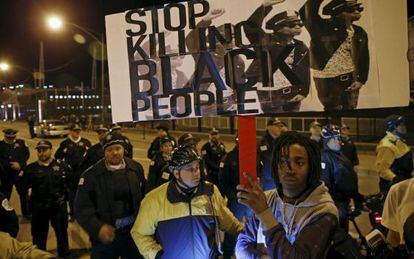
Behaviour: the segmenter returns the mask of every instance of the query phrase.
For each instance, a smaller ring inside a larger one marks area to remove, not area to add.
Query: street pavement
[[[359,177],[359,184],[360,192],[365,195],[378,193],[378,175],[373,171],[373,167],[375,159],[375,153],[367,151],[367,152],[359,152],[360,164],[356,169]],[[146,156],[151,142],[156,136],[156,132],[152,130],[144,132],[138,128],[136,129],[127,129],[122,132],[132,141],[134,149],[134,159],[142,164],[147,176],[150,161]],[[74,258],[89,258],[88,248],[90,247],[89,237],[76,222],[70,222],[68,230],[69,238],[69,244]],[[29,163],[37,160],[36,152],[34,148],[36,144],[40,139],[31,139],[28,129],[27,123],[21,122],[0,122],[0,131],[11,127],[19,130],[18,134],[18,138],[24,139],[30,150],[30,156]],[[10,203],[15,209],[19,217],[20,223],[20,230],[17,239],[20,241],[31,242],[30,223],[22,218],[19,204],[19,200],[16,190],[12,195]],[[369,232],[371,228],[367,214],[365,212],[357,218],[357,223],[364,234]],[[47,245],[47,250],[57,253],[56,239],[52,228],[50,228]],[[83,131],[82,136],[88,139],[94,144],[98,142],[96,133],[92,131]],[[222,138],[228,152],[234,147],[234,142],[232,136],[226,136]],[[49,138],[53,145],[54,150],[56,150],[63,138]],[[208,139],[208,134],[201,134],[201,143],[197,146],[200,148]],[[171,132],[176,139],[184,132]],[[351,234],[356,236],[353,226],[351,224]]]

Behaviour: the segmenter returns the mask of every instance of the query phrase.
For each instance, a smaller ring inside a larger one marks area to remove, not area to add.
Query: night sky
[[[78,85],[82,81],[89,86],[91,78],[92,58],[88,51],[88,46],[93,39],[72,26],[66,26],[64,30],[59,32],[53,32],[46,27],[45,18],[48,14],[60,14],[66,21],[75,23],[99,33],[104,31],[104,15],[120,12],[139,7],[178,1],[144,0],[1,0],[0,5],[0,18],[1,22],[0,39],[0,60],[5,60],[10,63],[31,71],[39,66],[39,43],[43,40],[46,77],[46,83],[62,86],[67,85],[71,86]],[[13,68],[6,74],[0,73],[0,84],[9,83],[16,84],[24,81],[29,84],[34,83],[29,74],[20,68]],[[86,44],[78,44],[72,37],[77,33],[82,34],[86,40]],[[408,0],[408,17],[414,16],[414,1]],[[58,70],[49,72],[47,71],[56,69]]]

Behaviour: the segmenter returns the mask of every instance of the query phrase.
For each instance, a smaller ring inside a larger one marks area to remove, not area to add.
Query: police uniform
[[[9,204],[9,202],[7,198],[4,194],[0,193],[0,232],[5,232],[11,235],[14,239],[17,235],[19,230],[19,225],[18,218],[15,211]]]
[[[1,175],[0,179],[2,183],[0,190],[9,200],[12,192],[13,185],[16,184],[16,188],[19,195],[20,199],[22,214],[25,216],[29,215],[29,211],[27,201],[27,194],[24,187],[21,182],[21,173],[25,166],[30,155],[28,147],[26,145],[24,140],[19,139],[15,139],[13,143],[9,144],[4,140],[0,141],[0,164],[1,166],[0,170]],[[16,137],[17,130],[11,129],[7,129],[2,131],[5,133],[5,137]],[[10,162],[16,162],[20,164],[21,170],[15,170],[10,167]]]
[[[380,178],[380,190],[383,192],[387,192],[392,184],[411,178],[411,174],[413,170],[413,160],[412,153],[410,148],[403,139],[399,138],[390,132],[387,132],[385,137],[381,140],[376,149],[377,154],[376,161],[376,169],[379,174]]]
[[[351,199],[353,199],[356,207],[359,207],[362,201],[362,197],[358,191],[358,176],[351,161],[346,156],[342,154],[340,150],[334,150],[328,147],[327,143],[333,138],[340,138],[340,132],[334,126],[326,127],[322,130],[322,135],[324,143],[324,148],[321,153],[321,158],[322,178],[329,190],[329,192],[337,207],[339,212],[339,222],[341,227],[349,231],[349,222],[347,214]]]
[[[64,160],[73,170],[71,174],[67,176],[67,183],[69,192],[69,196],[70,214],[73,214],[73,203],[74,197],[76,193],[77,185],[81,174],[82,174],[80,166],[83,158],[86,152],[91,146],[91,142],[81,136],[76,142],[69,137],[63,141],[60,145],[58,149],[55,154],[56,159]]]
[[[342,137],[342,145],[341,150],[342,154],[346,156],[351,162],[354,166],[357,166],[359,164],[359,160],[356,147],[353,140],[349,137]]]
[[[147,152],[147,157],[152,160],[158,153],[160,150],[161,140],[165,137],[157,136],[152,142]],[[175,139],[171,136],[168,134],[169,127],[167,122],[160,122],[156,127],[157,130],[162,130],[166,132],[167,134],[167,136],[171,141],[173,148],[177,147],[177,143]]]
[[[119,256],[123,258],[141,258],[138,250],[134,244],[130,234],[130,230],[138,212],[145,190],[145,181],[143,168],[139,163],[132,160],[125,156],[123,162],[117,169],[109,167],[104,158],[83,173],[80,179],[78,189],[75,200],[75,217],[84,230],[87,232],[92,241],[92,258],[118,258]],[[115,238],[110,244],[103,244],[100,240],[98,235],[101,228],[105,224],[115,227]],[[114,144],[120,144],[124,145],[124,141],[122,137],[119,133],[114,132],[107,135],[104,142],[104,148]]]
[[[172,175],[169,170],[169,165],[171,160],[171,156],[169,155],[163,154],[162,152],[158,152],[152,160],[149,169],[147,185],[147,189],[146,193],[158,187],[164,183],[169,181],[172,177]],[[172,142],[170,138],[166,137],[162,138],[161,137],[160,143],[161,145],[168,142]]]
[[[263,190],[268,190],[276,188],[274,181],[271,171],[271,167],[272,153],[275,139],[270,135],[269,131],[266,130],[265,136],[263,136],[259,143],[258,150],[257,149],[258,155],[258,177],[260,177],[260,182]],[[272,123],[271,121],[267,124]]]
[[[139,214],[131,232],[135,242],[144,256],[150,258],[217,258],[217,251],[220,251],[220,230],[236,235],[243,228],[243,224],[238,221],[226,207],[224,200],[217,187],[210,183],[201,180],[197,186],[184,188],[185,183],[180,180],[174,179],[147,194],[143,201]],[[171,166],[176,169],[201,159],[192,147],[181,146],[172,153]]]
[[[226,154],[223,160],[220,164],[219,183],[218,187],[222,195],[226,196],[228,200],[227,206],[237,219],[242,221],[244,216],[246,218],[251,214],[250,210],[246,205],[240,204],[237,200],[237,191],[236,187],[240,184],[239,169],[239,149],[237,144],[230,152]],[[223,245],[223,258],[229,258],[233,255],[237,237],[225,234]]]
[[[71,174],[70,168],[66,163],[59,160],[53,159],[49,164],[45,164],[40,161],[33,162],[26,167],[24,171],[23,177],[26,187],[32,189],[30,200],[32,210],[31,229],[34,244],[40,249],[46,250],[47,239],[50,222],[56,234],[59,257],[64,257],[70,255],[67,228],[68,227],[67,197],[66,176]],[[52,147],[51,143],[47,141],[40,141],[36,147],[37,148],[43,147],[48,148]]]
[[[247,78],[254,77],[258,78],[257,93],[261,108],[264,113],[294,112],[299,111],[301,102],[291,102],[291,99],[298,95],[307,96],[309,92],[310,81],[309,50],[305,43],[295,38],[288,42],[287,37],[278,31],[284,27],[294,23],[302,26],[297,11],[285,11],[277,14],[266,22],[266,29],[273,30],[275,33],[266,33],[262,28],[262,24],[265,18],[272,10],[272,6],[265,7],[262,5],[256,9],[248,19],[249,24],[246,27],[246,36],[253,45],[257,53],[266,53],[269,57],[265,61],[266,57],[255,59],[246,71]],[[279,69],[280,62],[284,62],[290,71],[289,78]],[[282,56],[286,56],[285,60],[280,60]],[[262,65],[266,61],[267,69]],[[290,49],[289,53],[285,52]]]
[[[96,163],[103,158],[104,158],[104,152],[102,143],[97,143],[87,150],[87,151],[85,155],[82,160],[80,167],[80,172],[82,172],[82,173],[88,169],[88,168]]]
[[[217,142],[209,141],[202,146],[201,152],[206,173],[207,180],[214,184],[218,186],[218,182],[220,166],[220,163],[222,159],[226,153],[224,144],[221,142]]]
[[[82,173],[91,166],[93,165],[103,158],[104,158],[104,152],[102,140],[98,141],[100,142],[88,149],[83,159],[82,160],[80,167],[80,172],[83,172]],[[98,129],[95,131],[99,134],[104,133],[107,134],[108,130],[105,126],[101,125],[100,125]]]

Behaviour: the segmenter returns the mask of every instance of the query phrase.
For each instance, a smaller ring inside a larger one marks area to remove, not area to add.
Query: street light
[[[9,70],[9,66],[10,67],[8,63],[6,62],[1,62],[0,65],[0,69],[1,71],[5,71]]]
[[[69,22],[65,22],[60,18],[57,16],[51,16],[47,18],[47,22],[48,26],[54,30],[58,30],[62,28],[64,23],[65,24],[66,24],[74,27],[78,29],[87,34],[97,42],[100,44],[100,48],[101,76],[101,99],[102,97],[101,104],[104,108],[105,106],[105,100],[104,96],[105,92],[104,81],[104,70],[105,54],[104,50],[105,46],[105,43],[104,34],[91,31],[90,29],[87,29],[77,24]],[[102,109],[102,123],[105,123],[105,110],[107,109]],[[95,55],[93,58],[96,59]]]
[[[62,25],[62,20],[58,17],[56,16],[52,16],[48,18],[47,21],[49,27],[55,30],[57,30],[61,29]]]

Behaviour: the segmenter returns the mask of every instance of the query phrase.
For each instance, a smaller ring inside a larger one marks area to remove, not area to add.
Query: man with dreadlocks
[[[266,253],[258,249],[257,243],[264,239],[270,258],[322,258],[330,244],[337,226],[338,213],[334,203],[328,192],[327,188],[321,180],[320,153],[319,149],[314,141],[295,132],[288,132],[283,134],[276,140],[272,160],[272,171],[275,180],[276,188],[265,193],[257,182],[246,173],[244,174],[251,186],[241,185],[237,186],[239,203],[244,204],[252,209],[254,216],[247,221],[244,230],[239,235],[236,247],[236,258],[259,258]]]
[[[216,258],[221,250],[220,239],[220,231],[224,231],[236,236],[242,230],[243,224],[238,221],[226,206],[224,200],[217,187],[210,183],[202,180],[200,170],[200,158],[196,152],[191,146],[181,145],[172,154],[172,159],[170,163],[170,170],[173,175],[173,179],[148,193],[142,202],[139,214],[131,232],[133,238],[141,253],[146,258]]]

